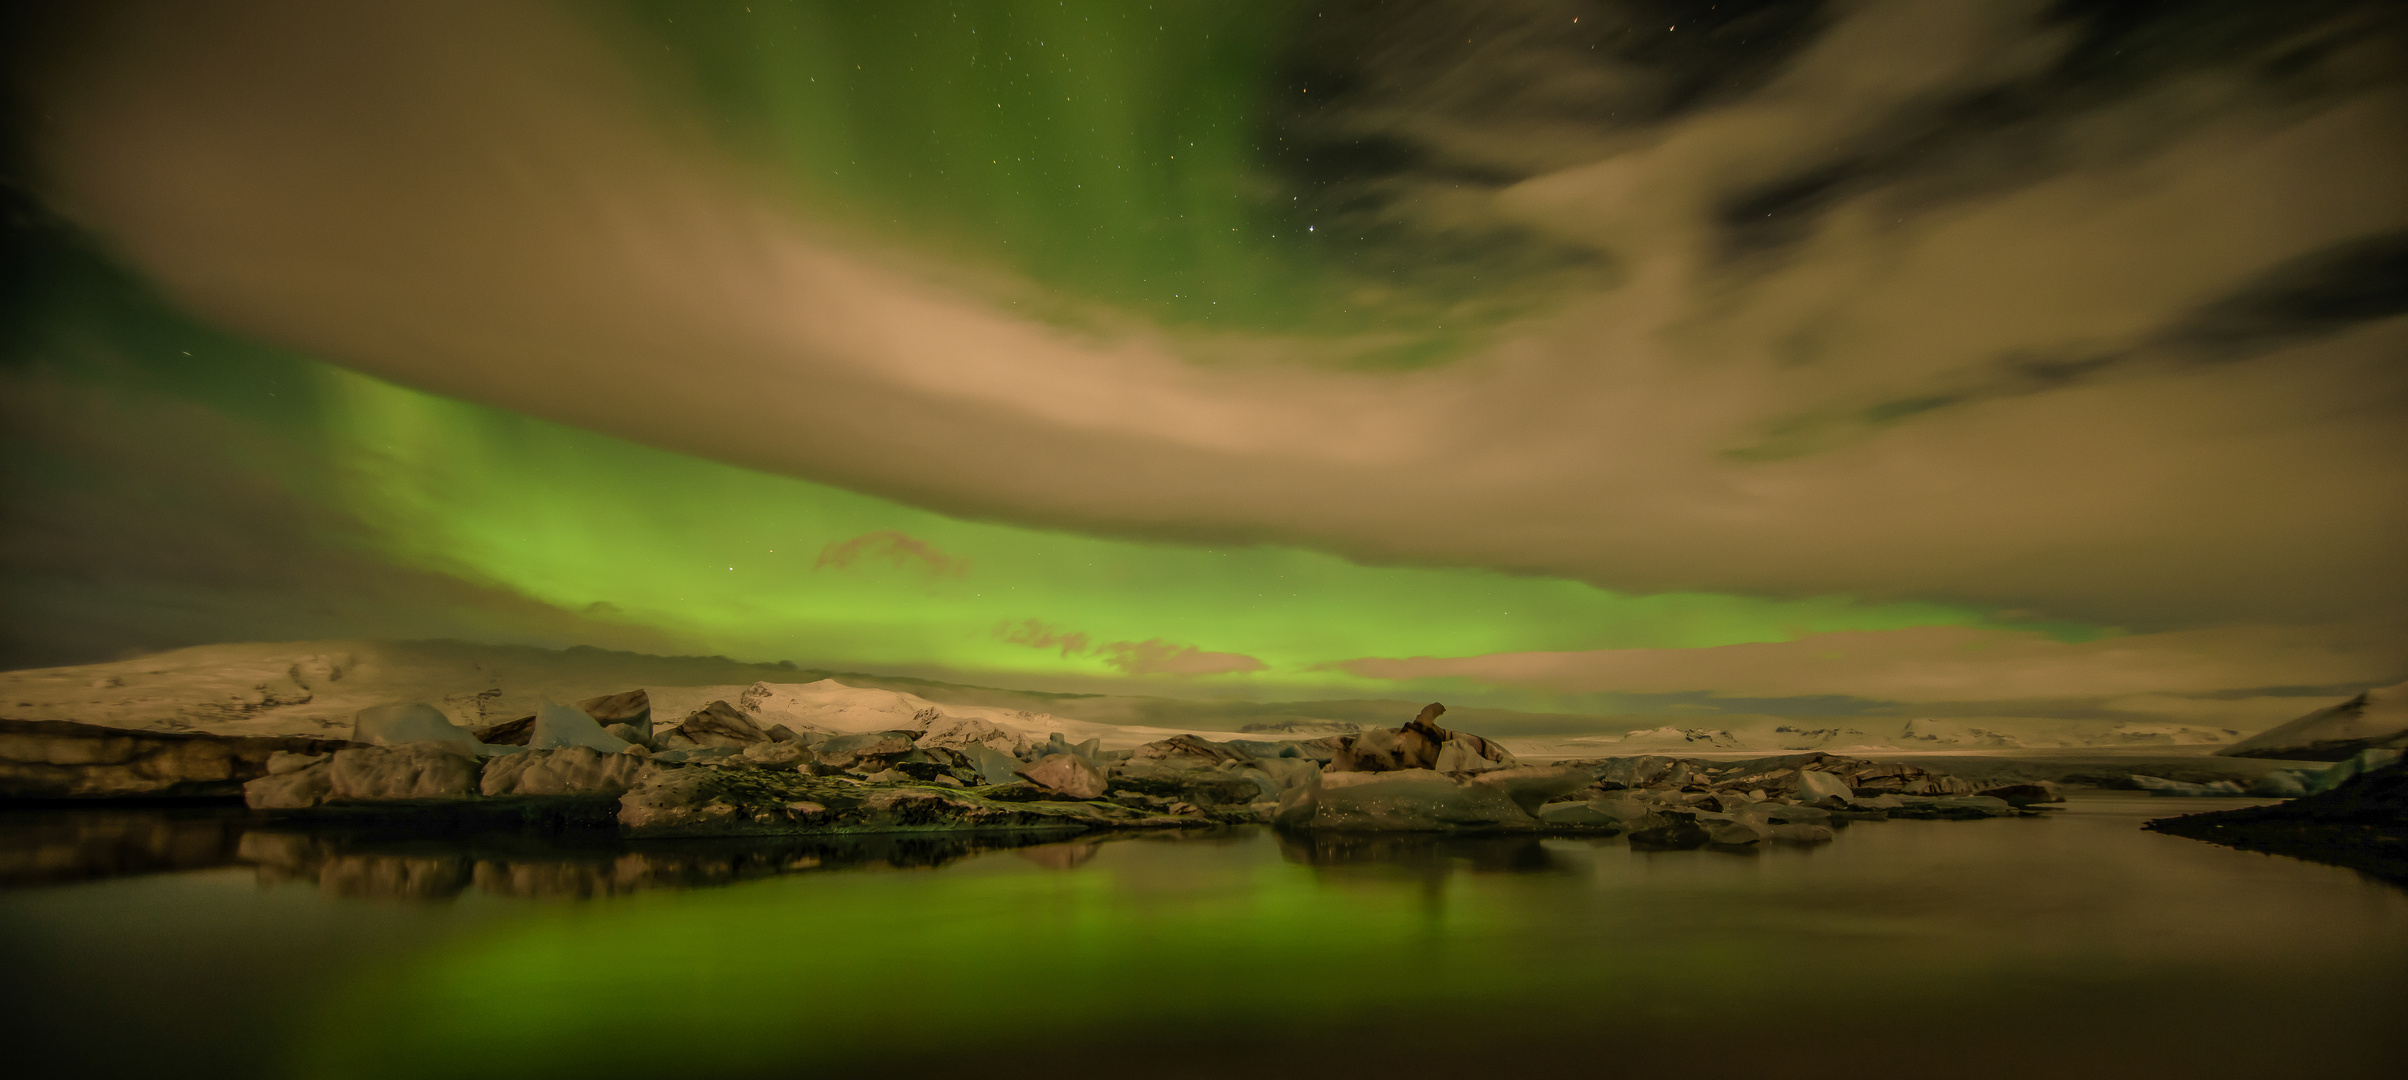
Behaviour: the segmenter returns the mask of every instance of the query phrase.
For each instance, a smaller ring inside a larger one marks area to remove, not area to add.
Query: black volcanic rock
[[[2408,761],[2356,776],[2330,791],[2271,805],[2210,812],[2152,820],[2143,828],[2240,849],[2282,855],[2351,868],[2395,884],[2408,885]]]

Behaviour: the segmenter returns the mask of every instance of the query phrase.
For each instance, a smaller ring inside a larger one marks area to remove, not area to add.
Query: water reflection
[[[1331,871],[1370,872],[1439,878],[1461,871],[1476,873],[1548,873],[1566,870],[1550,853],[1541,838],[1533,836],[1448,836],[1424,834],[1280,834],[1278,838],[1283,859]]]
[[[1030,846],[1030,857],[1047,865],[1075,866],[1088,855],[1046,853],[1059,845],[1036,845],[1007,836],[939,837],[889,835],[778,841],[755,839],[656,841],[650,843],[566,848],[550,852],[423,852],[383,850],[354,841],[260,831],[243,836],[240,860],[256,867],[261,883],[312,882],[326,895],[442,901],[472,889],[490,895],[532,898],[586,898],[623,895],[652,890],[706,888],[812,870],[861,867],[932,868],[984,853]]]
[[[303,882],[332,897],[443,901],[471,891],[498,896],[533,898],[592,898],[655,890],[704,888],[813,870],[844,868],[930,869],[989,852],[1012,851],[1041,866],[1066,871],[1086,864],[1110,835],[1066,841],[1001,834],[885,835],[775,839],[749,838],[628,841],[604,834],[557,836],[499,833],[427,839],[360,827],[309,828],[263,823],[240,809],[173,809],[44,809],[0,814],[0,889],[50,885],[137,875],[249,866],[263,887]]]
[[[263,887],[303,882],[333,897],[443,901],[471,891],[498,896],[537,898],[609,897],[652,890],[704,888],[813,870],[853,867],[933,868],[989,852],[1009,852],[1045,868],[1069,872],[1088,864],[1105,843],[1176,842],[1200,837],[1180,834],[1100,834],[1069,839],[967,834],[627,841],[604,833],[547,835],[501,832],[429,838],[361,825],[307,827],[265,822],[235,808],[163,808],[159,809],[51,809],[0,814],[0,888],[46,885],[146,874],[248,866]],[[1278,837],[1283,860],[1331,874],[1441,881],[1456,873],[1562,873],[1567,869],[1539,838],[1358,834]]]
[[[0,815],[0,887],[58,884],[139,874],[204,869],[232,864],[246,826],[223,811],[98,809],[18,811]]]
[[[2396,1064],[2408,995],[2408,894],[2326,868],[2141,831],[2163,800],[2091,798],[2049,818],[1856,826],[1837,844],[1751,856],[1639,852],[1611,839],[1278,836],[1266,830],[1084,837],[1021,845],[1000,837],[864,837],[849,841],[626,841],[492,834],[430,840],[186,814],[0,814],[0,858],[13,884],[144,873],[95,886],[0,891],[0,985],[0,1014],[51,1041],[29,1076],[529,1077],[899,1075],[977,1067],[984,1077],[1055,1075],[1064,1067],[1151,1078],[1310,1074],[1460,1077],[1498,1072],[1699,1075],[1858,1075],[1870,1061],[1966,1076],[2302,1075],[2379,1075]],[[653,891],[629,903],[448,902],[451,898],[612,896]],[[2313,1051],[2233,1033],[2314,1032]],[[641,995],[641,1027],[593,996]],[[927,873],[821,872],[878,867],[936,867]]]
[[[57,885],[121,877],[247,867],[262,887],[308,884],[327,897],[442,902],[470,893],[519,898],[599,898],[653,891],[709,888],[811,871],[846,869],[932,869],[990,853],[1006,853],[1047,870],[1073,873],[1089,866],[1106,844],[1182,844],[1249,837],[1269,841],[1283,863],[1305,867],[1321,882],[1414,882],[1430,903],[1442,906],[1443,886],[1460,875],[1593,875],[1597,863],[1589,849],[1613,849],[1630,858],[1623,840],[1411,834],[1282,834],[1255,828],[1037,838],[1002,834],[897,834],[819,837],[628,840],[599,829],[552,834],[499,830],[432,837],[372,823],[302,826],[260,818],[238,807],[17,808],[0,812],[0,889]],[[1678,853],[1676,863],[1715,859],[1713,852]],[[1972,838],[1970,833],[1949,832],[1933,839]]]

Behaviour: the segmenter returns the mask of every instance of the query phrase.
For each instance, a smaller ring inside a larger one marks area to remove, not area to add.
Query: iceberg
[[[424,741],[458,742],[471,747],[480,745],[468,730],[455,725],[438,709],[425,703],[395,703],[364,708],[356,714],[352,741],[377,746],[391,746]]]
[[[546,702],[539,708],[527,748],[532,751],[575,746],[581,746],[613,754],[623,752],[632,744],[604,730],[598,722],[579,708]]]

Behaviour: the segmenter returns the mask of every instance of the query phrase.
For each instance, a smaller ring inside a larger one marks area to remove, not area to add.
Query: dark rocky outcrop
[[[475,754],[446,741],[425,741],[393,746],[349,746],[328,755],[279,754],[268,763],[268,774],[244,785],[245,802],[258,809],[303,809],[329,803],[468,799],[479,792],[481,762]]]
[[[1278,796],[1278,780],[1272,780],[1273,791],[1266,791],[1263,783],[1243,770],[1148,768],[1133,763],[1114,769],[1108,778],[1107,795],[1130,800],[1149,799],[1162,806],[1183,803],[1200,808],[1245,806]]]
[[[2408,885],[2408,761],[2358,774],[2329,791],[2280,803],[2156,819],[2145,824],[2147,829],[2225,846],[2348,867],[2395,884]]]
[[[1983,788],[1976,792],[1978,796],[1997,798],[2015,806],[2023,806],[2063,802],[2064,798],[2055,784],[2047,781],[2006,784]]]
[[[689,715],[675,728],[663,735],[663,746],[691,745],[706,747],[726,747],[739,748],[771,740],[771,736],[741,711],[723,700],[713,702]]]
[[[173,798],[240,796],[245,783],[268,774],[269,759],[278,753],[326,754],[350,745],[347,741],[289,737],[241,737],[191,733],[146,732],[63,721],[0,720],[0,798],[29,799]]]
[[[477,741],[490,745],[505,745],[526,746],[530,740],[537,718],[533,714],[518,719],[475,729],[473,733]]]
[[[1275,822],[1282,829],[1348,831],[1525,831],[1584,828],[1576,823],[1549,823],[1537,814],[1550,798],[1586,787],[1592,780],[1584,770],[1556,767],[1499,769],[1468,775],[1452,775],[1425,768],[1367,772],[1331,772],[1318,785],[1293,791],[1280,805]]]
[[[1975,784],[1908,765],[1875,762],[1816,752],[1723,762],[1649,756],[1563,763],[1582,770],[1592,782],[1539,808],[1535,816],[1551,826],[1583,825],[1626,832],[1634,849],[1664,851],[1706,847],[1729,851],[1751,851],[1767,845],[1823,844],[1853,822],[1892,819],[1961,820],[2040,815],[2027,807],[2059,798],[2050,784],[1996,785],[1998,794],[1974,793]]]
[[[1444,706],[1433,704],[1405,724],[1310,740],[1225,740],[1182,734],[1120,752],[1053,734],[1041,743],[989,723],[955,723],[931,711],[910,728],[842,734],[767,730],[727,702],[713,702],[650,740],[648,699],[636,691],[565,706],[544,704],[521,747],[477,743],[428,705],[382,705],[363,710],[361,732],[374,731],[379,745],[161,735],[167,741],[274,743],[237,780],[252,809],[286,820],[369,822],[440,832],[516,821],[518,828],[607,830],[629,836],[726,836],[968,832],[1058,832],[1270,823],[1290,833],[1631,835],[1640,847],[1751,850],[1760,845],[1823,843],[1852,821],[1899,817],[1950,819],[2033,814],[2017,807],[2054,797],[2044,784],[1982,784],[1913,767],[1809,752],[1725,763],[1649,756],[1527,767],[1490,739],[1437,726]]]
[[[1328,734],[1349,735],[1359,733],[1361,726],[1351,722],[1311,719],[1293,719],[1284,721],[1248,723],[1240,727],[1240,732],[1251,734],[1274,734],[1293,735],[1306,734],[1319,736]]]
[[[812,749],[818,760],[830,768],[867,774],[883,771],[911,755],[917,748],[917,733],[904,730],[852,734],[830,737]]]
[[[1225,763],[1243,760],[1251,756],[1234,745],[1209,741],[1193,735],[1179,735],[1140,746],[1130,751],[1128,761],[1133,764],[1143,762],[1188,769],[1213,768]]]
[[[268,774],[244,786],[245,801],[254,809],[288,811],[347,806],[362,807],[394,803],[463,802],[495,797],[616,798],[636,783],[649,759],[637,753],[606,753],[584,745],[539,749],[485,759],[445,742],[429,741],[390,747],[348,747],[325,756],[281,754],[270,760]]]
[[[486,764],[479,779],[479,793],[484,796],[507,796],[620,795],[637,783],[648,762],[645,757],[623,753],[604,753],[590,747],[572,746],[551,750],[540,750],[498,758]]]
[[[1510,753],[1484,737],[1439,728],[1434,721],[1446,711],[1442,704],[1431,703],[1397,729],[1372,728],[1329,739],[1330,759],[1320,774],[1277,778],[1279,800],[1273,821],[1280,829],[1295,831],[1430,832],[1619,831],[1619,824],[1590,815],[1542,814],[1545,803],[1589,785],[1594,778],[1582,768],[1519,767]],[[1268,780],[1279,767],[1257,766]]]
[[[639,688],[621,693],[594,697],[577,702],[575,706],[604,727],[625,724],[635,728],[646,738],[650,737],[653,729],[651,708],[647,691]]]
[[[637,689],[583,700],[575,706],[601,725],[627,724],[637,729],[642,738],[633,741],[648,741],[653,729],[648,691]],[[537,721],[535,714],[513,720],[475,729],[473,733],[477,741],[490,745],[528,745]]]
[[[1886,795],[1972,795],[1982,789],[1982,784],[1903,763],[1873,761],[1815,752],[1732,761],[1706,761],[1649,755],[1588,761],[1601,789],[1645,789],[1755,791],[1768,795],[1814,799]]]
[[[1039,786],[1068,797],[1081,800],[1102,798],[1107,791],[1107,780],[1102,771],[1087,758],[1074,754],[1058,753],[1049,755],[1016,771],[1018,775]]]
[[[1412,720],[1394,730],[1374,728],[1338,738],[1329,766],[1330,772],[1376,772],[1424,769],[1451,773],[1509,766],[1517,762],[1504,748],[1480,736],[1451,731],[1437,726],[1434,721],[1446,711],[1442,703],[1430,703]]]
[[[1292,831],[1629,833],[1633,845],[1660,851],[1702,846],[1746,850],[1765,843],[1809,844],[1826,842],[1851,821],[1896,817],[1946,820],[2037,815],[2021,807],[2055,800],[2055,790],[2044,784],[1987,785],[1998,794],[1983,795],[1984,784],[1902,763],[1885,763],[1815,752],[1722,762],[1652,756],[1568,762],[1549,767],[1515,767],[1510,754],[1486,739],[1434,725],[1444,706],[1433,704],[1398,729],[1369,729],[1338,741],[1326,771],[1311,782],[1286,789],[1273,823]]]

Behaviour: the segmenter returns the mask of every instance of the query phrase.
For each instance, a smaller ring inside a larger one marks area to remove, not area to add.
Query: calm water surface
[[[2340,870],[2141,832],[2140,821],[2212,802],[2092,797],[2046,820],[1860,823],[1823,849],[1635,854],[1618,840],[1298,841],[1261,831],[982,850],[961,843],[548,845],[501,837],[424,842],[256,831],[236,813],[10,813],[0,824],[0,948],[8,1041],[45,1076],[484,1077],[1018,1075],[1616,1075],[1675,1070],[1690,1076],[2383,1076],[2408,1052],[2408,894]]]

